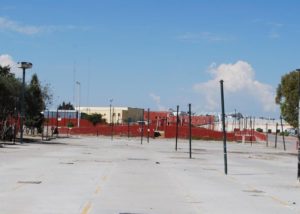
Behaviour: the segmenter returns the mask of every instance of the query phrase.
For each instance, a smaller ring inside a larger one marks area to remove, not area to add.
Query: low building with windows
[[[101,114],[103,119],[105,119],[107,123],[121,124],[123,123],[132,122],[136,122],[142,120],[143,120],[143,109],[138,108],[124,107],[117,107],[111,106],[113,107],[108,106],[110,107],[76,107],[75,109],[81,113],[92,114]]]

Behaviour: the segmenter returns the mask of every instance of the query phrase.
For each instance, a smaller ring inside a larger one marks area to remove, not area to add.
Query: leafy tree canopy
[[[61,110],[75,110],[74,106],[69,102],[67,103],[63,101],[63,103],[58,106],[58,109]]]
[[[10,118],[19,116],[21,103],[20,102],[22,83],[21,79],[16,78],[12,72],[9,66],[0,66],[0,133],[1,131],[1,125]],[[48,86],[41,86],[41,85],[36,74],[34,74],[28,86],[25,82],[25,124],[32,128],[38,128],[42,125],[43,119],[41,112],[45,109],[46,103],[51,103],[52,97]]]
[[[31,79],[30,83],[27,87],[25,96],[26,104],[26,120],[25,124],[29,127],[31,127],[40,128],[42,124],[43,119],[43,115],[41,113],[45,108],[46,104],[45,103],[45,99],[43,89],[40,84],[39,80],[36,74],[34,74]]]
[[[300,79],[299,71],[293,71],[289,73],[284,75],[281,79],[281,83],[278,85],[276,94],[276,98],[275,100],[276,104],[280,105],[281,113],[282,116],[284,120],[288,122],[289,124],[295,128],[298,127],[298,108],[299,96],[298,92],[299,86],[299,77]]]
[[[5,67],[0,66],[0,120],[6,120],[7,116],[17,112],[19,109],[20,104],[19,103],[20,92],[21,86],[21,82],[17,79],[15,77],[13,73],[10,73],[10,67],[8,66],[3,66]]]
[[[96,114],[96,113],[89,115],[90,114],[81,113],[81,118],[84,119],[88,120],[89,121],[95,126],[98,124],[105,123],[105,119],[103,119],[101,114]]]

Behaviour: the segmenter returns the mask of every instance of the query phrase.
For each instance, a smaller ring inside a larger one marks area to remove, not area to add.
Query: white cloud
[[[218,35],[214,33],[208,32],[203,32],[197,33],[187,32],[177,37],[179,40],[188,42],[197,43],[204,40],[205,41],[215,42],[228,41],[233,39],[228,37]]]
[[[204,95],[205,99],[205,110],[212,111],[219,109],[220,95],[220,85],[219,81],[224,79],[224,87],[225,93],[233,95],[240,95],[245,101],[249,100],[251,95],[251,100],[255,100],[261,107],[265,112],[275,112],[276,106],[274,102],[275,92],[272,86],[260,82],[255,79],[255,72],[251,65],[244,61],[239,61],[234,64],[222,64],[218,66],[214,65],[210,66],[208,73],[212,76],[212,79],[206,82],[200,83],[194,85],[194,90],[200,94]],[[231,101],[234,102],[244,102],[241,100]]]
[[[0,65],[3,66],[10,66],[15,64],[15,63],[10,55],[4,54],[2,55],[0,55]]]
[[[41,28],[34,26],[27,25],[23,25],[19,23],[8,19],[3,17],[0,17],[0,29],[7,30],[19,33],[28,35],[32,35],[40,32],[41,30]]]
[[[277,32],[273,31],[269,33],[269,37],[273,39],[276,39],[280,38],[280,34]]]
[[[251,21],[253,22],[252,23],[256,24],[263,27],[266,31],[266,36],[271,39],[279,39],[281,36],[282,28],[286,27],[285,26],[285,25],[279,22],[268,22],[262,19],[255,19]]]
[[[158,108],[158,110],[163,111],[167,110],[166,109],[162,104],[161,106],[161,100],[160,96],[158,96],[152,93],[149,94],[149,95],[156,104],[156,105]]]
[[[269,35],[269,38],[276,39],[280,38],[280,31],[283,26],[284,28],[284,25],[280,23],[276,23],[272,22],[273,23],[268,23],[267,25],[272,28],[270,30],[268,37]]]
[[[3,66],[9,66],[11,68],[11,72],[15,74],[17,77],[21,77],[22,74],[21,69],[20,70],[17,66],[17,64],[10,55],[6,54],[2,54],[1,56],[0,54],[0,65]]]
[[[76,30],[85,31],[90,29],[90,27],[80,26],[71,25],[61,26],[51,25],[47,26],[43,26],[25,25],[20,23],[3,17],[0,17],[0,30],[3,30],[15,32],[22,34],[28,35],[32,35],[47,32],[45,33],[61,31]]]

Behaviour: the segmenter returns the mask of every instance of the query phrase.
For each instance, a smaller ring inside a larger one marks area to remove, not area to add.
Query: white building
[[[262,118],[250,117],[246,117],[238,119],[235,118],[231,116],[228,116],[225,118],[226,122],[226,127],[227,131],[232,131],[235,129],[241,129],[239,130],[247,129],[251,129],[251,128],[255,130],[258,128],[262,129],[264,133],[265,132],[270,129],[272,133],[276,133],[276,128],[281,132],[283,127],[283,131],[287,130],[292,128],[286,121],[282,120],[282,128],[281,125],[281,120],[279,119]],[[220,118],[218,123],[217,121],[216,127],[218,127],[218,130],[222,130],[222,124]]]
[[[102,115],[103,119],[105,119],[107,123],[112,123],[119,124],[127,122],[135,122],[141,120],[143,120],[143,109],[138,108],[124,107],[119,107],[110,106],[106,107],[76,107],[75,109],[81,112],[82,113],[91,114],[95,113],[100,114]]]

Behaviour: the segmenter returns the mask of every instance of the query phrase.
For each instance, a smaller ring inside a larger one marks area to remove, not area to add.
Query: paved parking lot
[[[224,175],[223,152],[222,142],[193,141],[193,158],[189,159],[187,140],[180,140],[177,153],[174,149],[175,145],[174,140],[151,139],[149,144],[145,140],[141,146],[140,139],[115,138],[112,142],[110,138],[100,137],[75,137],[73,138],[57,139],[43,143],[26,143],[22,145],[6,145],[0,149],[0,214],[7,214],[97,214],[183,214],[218,213],[300,213],[300,185],[296,180],[297,168],[297,156],[293,140],[287,142],[288,152],[279,148],[275,150],[272,146],[266,148],[265,144],[246,144],[228,143],[228,176]]]

